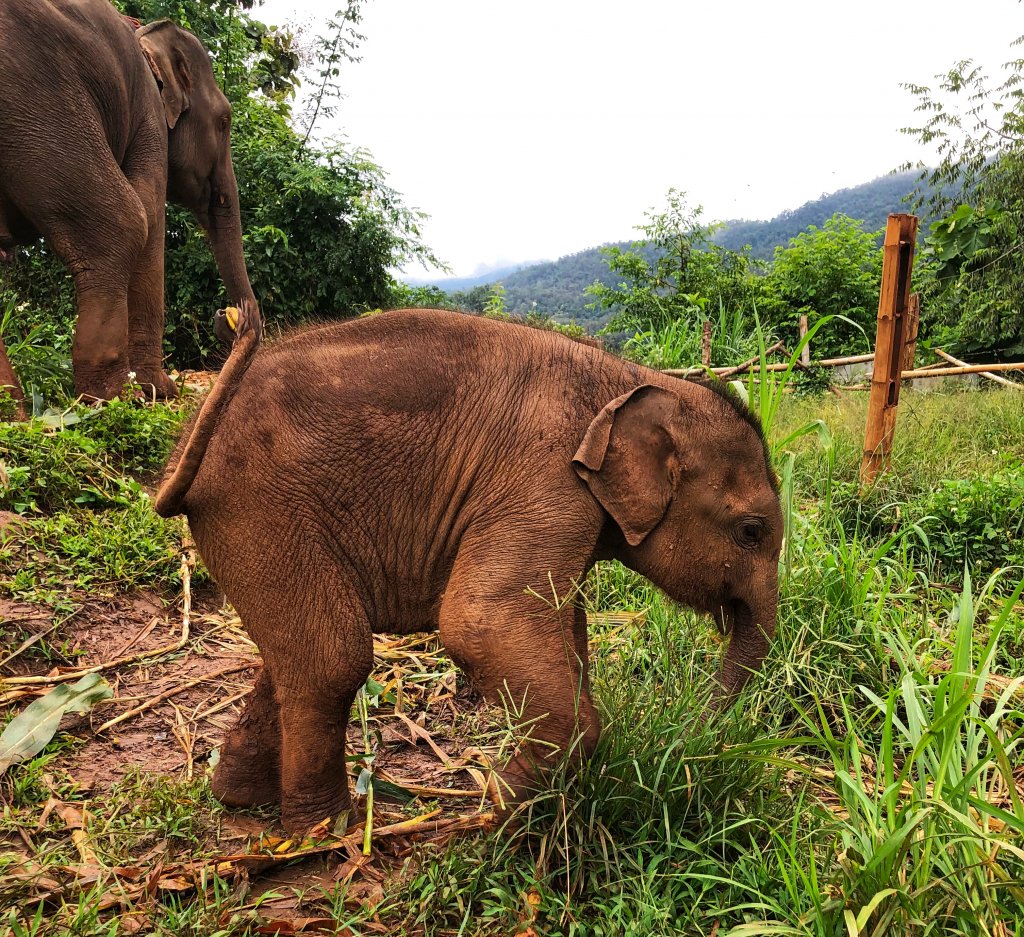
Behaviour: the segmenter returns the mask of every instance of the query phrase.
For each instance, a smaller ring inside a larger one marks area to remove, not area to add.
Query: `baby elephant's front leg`
[[[503,794],[509,804],[542,787],[544,774],[566,751],[575,759],[592,754],[600,735],[600,720],[590,695],[587,668],[586,620],[583,611],[572,607],[548,608],[538,597],[525,595],[497,600],[448,588],[442,612],[441,635],[446,648],[459,665],[466,670],[489,701],[506,704],[524,730],[525,742],[502,772]]]

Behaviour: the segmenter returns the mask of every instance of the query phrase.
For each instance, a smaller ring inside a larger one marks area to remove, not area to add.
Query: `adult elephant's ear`
[[[189,109],[192,80],[186,55],[179,39],[179,28],[169,20],[161,20],[143,27],[136,32],[136,38],[159,85],[167,127],[173,129],[181,115]]]
[[[675,436],[671,426],[679,414],[680,398],[669,390],[651,385],[642,385],[607,404],[591,423],[573,459],[573,468],[586,483],[594,497],[617,523],[631,546],[638,546],[661,520],[671,501],[675,481],[680,467]]]

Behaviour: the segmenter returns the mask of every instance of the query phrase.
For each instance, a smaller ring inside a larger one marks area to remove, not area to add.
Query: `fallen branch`
[[[99,735],[113,727],[113,726],[153,708],[163,702],[195,686],[208,680],[255,667],[256,663],[251,660],[241,663],[236,663],[191,679],[149,699],[145,703],[124,712],[104,723],[95,730],[95,734]]]

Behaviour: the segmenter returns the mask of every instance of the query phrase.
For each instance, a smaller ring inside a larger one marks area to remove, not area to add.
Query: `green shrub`
[[[64,413],[22,423],[0,424],[0,509],[29,513],[58,510],[77,505],[99,508],[134,503],[142,488],[133,476],[156,472],[168,456],[183,415],[165,406],[143,407],[132,401],[113,400],[98,408],[77,407]]]
[[[967,561],[975,570],[986,576],[999,567],[1024,564],[1024,465],[1017,464],[990,475],[942,481],[934,492],[907,506],[907,513],[921,515],[918,522],[929,538],[933,557],[946,574],[956,574]]]

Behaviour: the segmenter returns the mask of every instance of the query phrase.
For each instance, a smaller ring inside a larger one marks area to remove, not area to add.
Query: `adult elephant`
[[[72,352],[76,392],[95,398],[110,398],[121,392],[130,371],[146,391],[164,398],[175,396],[175,384],[163,370],[165,201],[169,199],[190,209],[208,235],[230,301],[244,312],[238,331],[260,330],[260,315],[244,264],[237,188],[230,148],[231,106],[216,83],[207,51],[194,35],[166,20],[142,26],[120,15],[107,0],[0,0],[0,260],[12,260],[15,246],[44,237],[74,276],[78,313]]]

